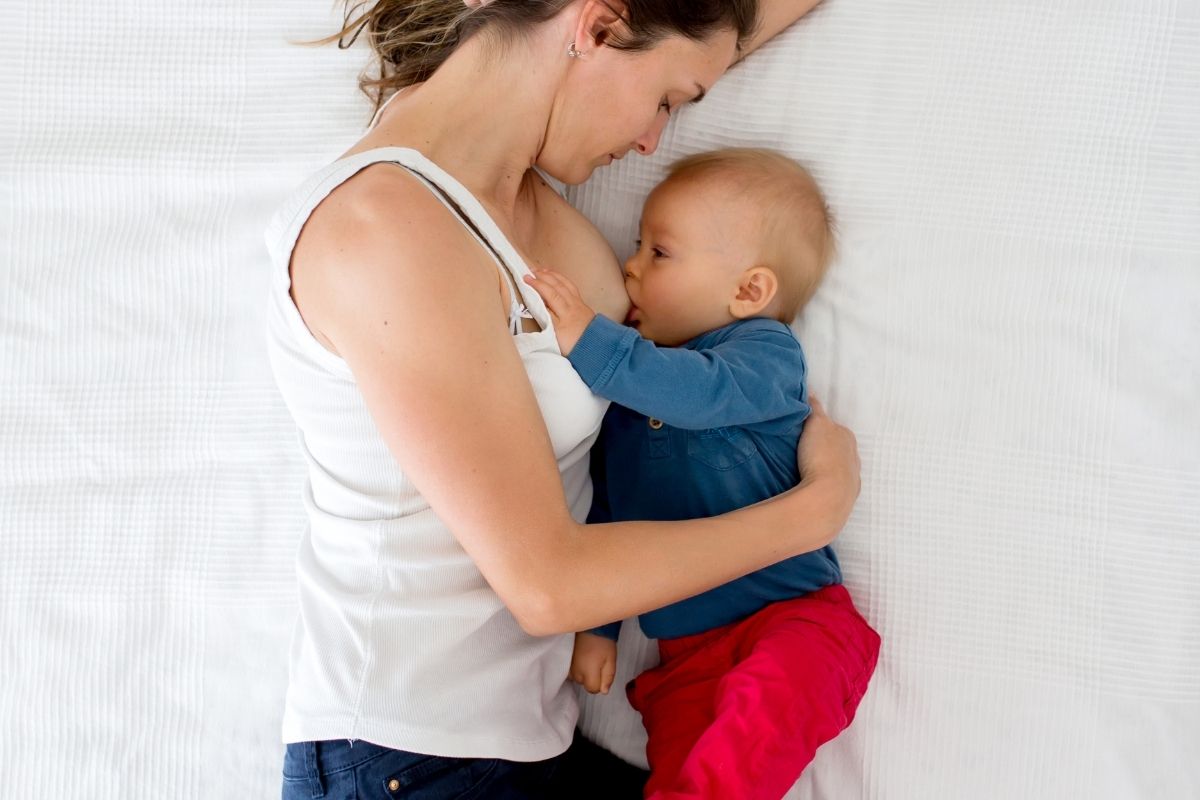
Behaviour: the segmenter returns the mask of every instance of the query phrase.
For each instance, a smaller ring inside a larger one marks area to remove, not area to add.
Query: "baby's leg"
[[[654,761],[646,797],[658,800],[741,798],[748,800],[780,800],[813,758],[818,747],[850,725],[877,661],[879,637],[856,612],[844,587],[834,586],[795,600],[776,603],[724,632],[719,650],[733,660],[726,674],[716,682],[707,705],[710,721],[702,733],[689,739],[690,750],[671,764],[671,774],[658,775]],[[647,722],[651,740],[656,733]]]
[[[647,755],[651,773],[644,790],[644,797],[657,796],[656,792],[671,786],[696,742],[713,721],[717,686],[733,664],[733,648],[723,635],[734,626],[728,626],[693,636],[659,641],[661,665],[639,675],[628,688],[629,701],[641,714],[648,734]]]

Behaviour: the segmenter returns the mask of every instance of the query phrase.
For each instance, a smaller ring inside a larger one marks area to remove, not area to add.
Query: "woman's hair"
[[[359,89],[373,102],[375,112],[395,90],[426,80],[460,44],[484,28],[501,37],[513,37],[553,18],[574,0],[494,0],[471,8],[458,0],[336,0],[345,7],[344,28],[334,35],[301,44],[322,45],[337,41],[340,48],[349,48],[365,29],[374,57],[359,78]],[[672,34],[700,41],[722,30],[733,30],[737,34],[739,46],[753,34],[758,20],[758,0],[604,0],[624,21],[602,44],[629,52],[649,49]]]
[[[760,257],[779,279],[778,318],[789,324],[817,290],[835,256],[836,246],[836,223],[823,193],[813,177],[804,166],[780,152],[765,148],[739,147],[703,152],[678,160],[669,167],[666,181],[717,180],[726,194],[745,198],[754,204],[760,223]]]

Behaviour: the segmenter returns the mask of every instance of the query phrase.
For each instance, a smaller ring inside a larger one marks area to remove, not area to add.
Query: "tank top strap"
[[[479,229],[472,218],[437,184],[420,172],[406,166],[409,171],[426,185],[459,219],[479,243],[489,251],[496,262],[500,273],[508,286],[510,299],[508,321],[510,331],[515,334],[522,332],[521,319],[533,319],[532,314],[522,301],[522,295],[514,280],[511,268],[507,266],[505,259],[491,242]]]
[[[377,124],[383,112],[389,104],[403,93],[406,87],[403,87],[395,92],[383,102],[375,113],[370,123],[367,127],[368,131],[372,130]]]
[[[553,330],[550,315],[541,297],[523,279],[531,272],[521,256],[482,205],[462,184],[415,149],[402,147],[382,147],[361,152],[332,162],[309,179],[277,212],[268,226],[265,237],[277,269],[276,278],[285,290],[290,289],[290,257],[303,227],[312,212],[333,190],[368,166],[383,162],[396,163],[420,179],[490,254],[497,265],[510,290],[509,326],[514,333],[521,333],[520,319],[534,319],[543,331]]]

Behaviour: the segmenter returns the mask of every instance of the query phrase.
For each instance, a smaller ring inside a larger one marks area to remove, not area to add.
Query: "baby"
[[[831,261],[834,245],[830,215],[816,183],[800,165],[773,150],[739,148],[699,154],[675,163],[644,204],[637,250],[625,264],[625,285],[632,304],[624,327],[592,312],[567,278],[547,269],[527,278],[551,311],[560,348],[594,393],[613,401],[592,456],[595,496],[588,522],[709,517],[764,500],[798,484],[797,445],[809,409],[804,354],[789,324],[814,293]],[[661,665],[638,676],[626,690],[647,728],[650,774],[646,798],[781,798],[821,745],[849,725],[876,663],[880,639],[855,609],[844,587],[837,557],[827,547],[781,562],[638,618],[645,635],[658,639]],[[618,622],[577,635],[570,676],[590,691],[607,693],[615,675]]]

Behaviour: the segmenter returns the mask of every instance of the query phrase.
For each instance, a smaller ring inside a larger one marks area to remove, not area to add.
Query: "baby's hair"
[[[727,148],[693,155],[674,162],[669,169],[667,181],[719,178],[732,181],[732,193],[750,197],[762,214],[760,255],[764,265],[774,270],[779,281],[778,319],[790,323],[815,293],[835,255],[835,222],[823,194],[809,172],[800,164],[782,153],[764,148]]]

